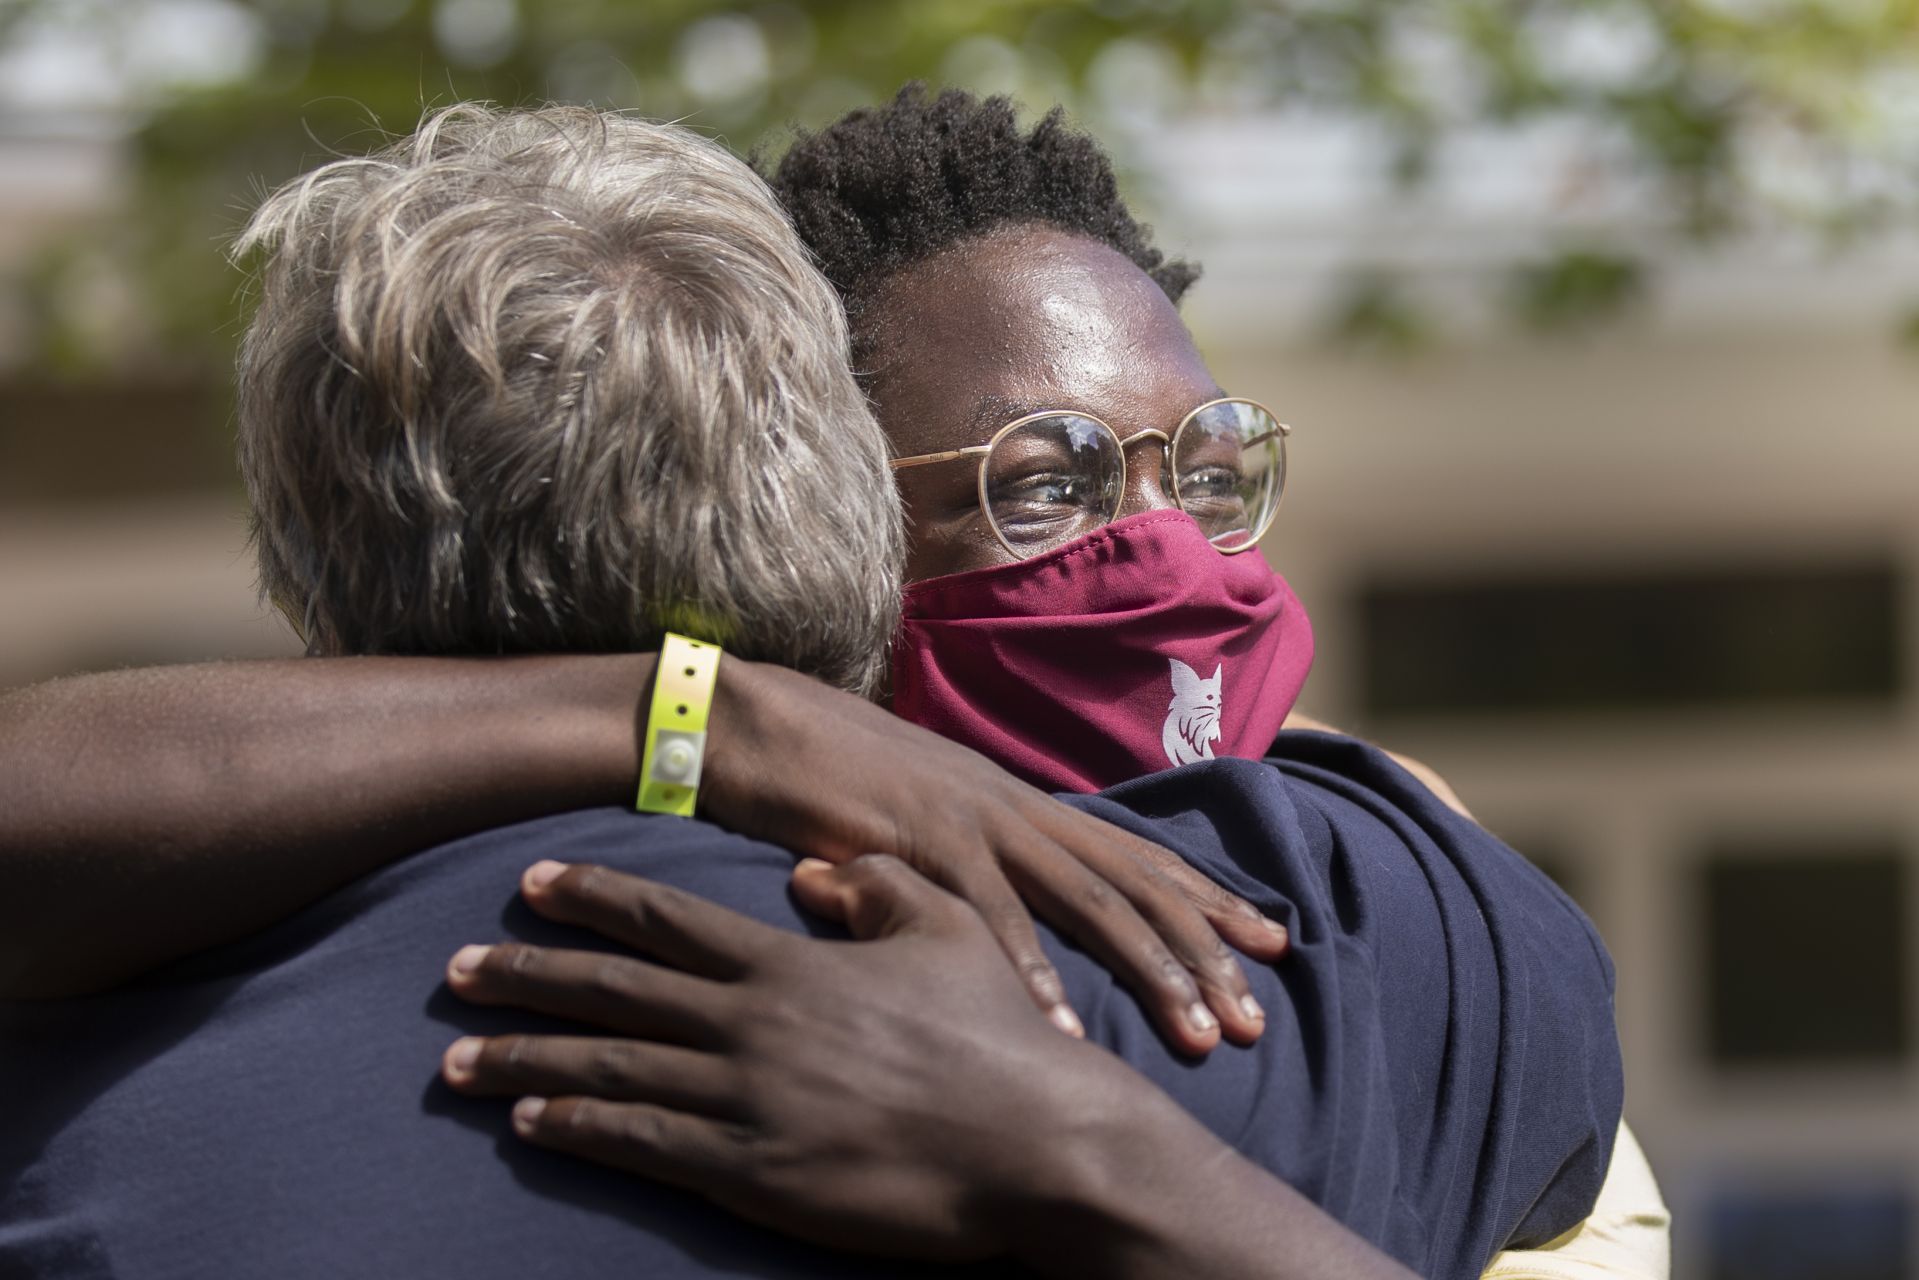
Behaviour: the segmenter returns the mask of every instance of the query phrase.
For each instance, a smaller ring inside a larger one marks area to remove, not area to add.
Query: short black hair
[[[842,300],[855,329],[880,286],[895,272],[965,240],[1007,226],[1041,223],[1103,243],[1133,261],[1176,305],[1200,273],[1196,264],[1167,258],[1151,243],[1151,229],[1135,220],[1120,197],[1110,159],[1096,141],[1066,124],[1063,108],[1054,107],[1030,132],[1021,132],[1012,99],[949,89],[929,98],[923,83],[909,83],[884,107],[857,109],[817,132],[803,132],[766,177]]]

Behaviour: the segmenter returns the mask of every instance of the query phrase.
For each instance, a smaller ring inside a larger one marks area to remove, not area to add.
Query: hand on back
[[[1039,945],[1031,917],[1038,916],[1101,960],[1138,997],[1169,1042],[1187,1053],[1205,1053],[1224,1035],[1241,1044],[1257,1038],[1265,1022],[1230,946],[1263,963],[1278,959],[1288,946],[1285,930],[1163,848],[1065,805],[1009,774],[986,757],[897,718],[879,707],[778,667],[729,661],[720,680],[734,683],[724,718],[716,716],[701,797],[703,813],[725,826],[837,864],[873,851],[892,854],[975,907],[1038,1003],[1065,1029],[1077,1031],[1058,978]]]
[[[1095,1180],[1098,1147],[1114,1116],[1132,1123],[1166,1103],[1154,1088],[1100,1048],[1061,1035],[1036,1011],[976,912],[890,856],[865,856],[838,868],[810,859],[796,869],[793,889],[806,907],[846,923],[859,942],[826,942],[774,928],[663,885],[603,868],[539,863],[523,881],[528,903],[548,918],[593,929],[652,958],[508,945],[463,948],[448,971],[454,992],[478,1003],[518,1006],[580,1021],[610,1035],[465,1038],[449,1048],[442,1073],[461,1092],[522,1097],[513,1124],[523,1139],[697,1191],[749,1219],[820,1244],[868,1252],[960,1261],[1028,1247],[1050,1214]]]

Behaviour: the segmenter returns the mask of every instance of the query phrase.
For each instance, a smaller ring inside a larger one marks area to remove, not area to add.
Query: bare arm
[[[1067,1277],[1092,1274],[1141,1280],[1179,1280],[1195,1276],[1263,1280],[1415,1280],[1415,1274],[1343,1226],[1297,1190],[1228,1147],[1149,1083],[1140,1078],[1126,1100],[1124,1123],[1109,1120],[1106,1132],[1080,1139],[1079,1148],[1058,1161],[1082,1174],[1062,1200],[1042,1207],[1018,1252],[1043,1273]]]
[[[288,660],[137,670],[53,682],[0,697],[0,861],[8,891],[0,897],[0,993],[47,998],[99,989],[171,958],[249,934],[403,854],[467,833],[565,808],[618,802],[637,772],[632,716],[652,668],[650,654],[585,658]]]
[[[48,998],[100,990],[174,958],[251,933],[404,854],[468,833],[573,807],[630,803],[638,769],[637,717],[653,669],[651,654],[494,659],[344,658],[160,668],[53,682],[0,700],[0,998]],[[1284,951],[1285,932],[1161,848],[1060,804],[984,759],[860,699],[778,666],[727,658],[716,689],[701,795],[702,815],[735,829],[837,863],[878,848],[897,853],[978,910],[1037,1003],[1067,1030],[1078,1026],[1024,903],[1106,963],[1133,990],[1169,1040],[1192,1053],[1258,1038],[1264,1021],[1242,1004],[1247,980],[1226,942],[1263,961]]]

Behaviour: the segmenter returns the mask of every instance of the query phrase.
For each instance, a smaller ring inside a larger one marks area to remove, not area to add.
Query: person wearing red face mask
[[[1158,282],[1129,254],[1073,226],[1071,210],[1042,209],[964,231],[918,261],[888,263],[883,288],[853,311],[861,365],[901,463],[914,535],[906,623],[896,665],[894,709],[991,753],[1031,779],[1070,789],[1093,789],[1166,765],[1264,753],[1310,661],[1310,630],[1283,583],[1207,524],[1205,498],[1245,481],[1246,455],[1270,429],[1250,411],[1251,427],[1209,424],[1230,401],[1211,383]],[[1139,913],[1112,933],[1154,959],[1169,954],[1139,936],[1146,923],[1188,960],[1183,973],[1141,984],[1178,1048],[1205,1049],[1216,1041],[1221,1020],[1236,1040],[1254,1037],[1265,1018],[1247,1011],[1233,985],[1172,909],[1137,888],[1123,894]],[[1112,432],[1106,459],[1037,494],[1016,487],[1045,474],[1003,475],[988,431],[961,431],[1009,407],[1022,411],[987,425],[994,437],[1023,418],[1074,419]],[[1240,481],[1223,481],[1181,457],[1195,421],[1213,443],[1237,431]],[[862,724],[851,710],[792,765],[816,783],[820,767],[844,766],[844,748]],[[1013,877],[1042,908],[1071,901],[1067,875],[1051,862]],[[796,784],[767,772],[754,799],[761,817],[806,811],[791,798]],[[863,842],[807,813],[808,823],[781,832],[802,845],[808,834],[841,857]],[[614,771],[598,764],[552,792],[577,798]],[[366,687],[390,698],[416,676],[368,672]],[[510,811],[539,787],[519,778],[490,799]],[[1070,829],[1051,809],[1029,809],[1032,828],[1046,834]],[[1225,933],[1239,927],[1229,906],[1198,893]],[[906,815],[926,806],[933,789],[903,796],[894,811]],[[955,457],[943,480],[929,454],[979,456],[977,470]],[[438,728],[473,723],[440,700]],[[1117,504],[1108,492],[1113,453],[1120,459]],[[411,799],[404,807],[415,840],[423,823]],[[757,725],[792,725],[792,719],[763,711]],[[885,365],[872,366],[873,343],[889,344]],[[878,318],[888,306],[902,313],[892,330]],[[853,282],[836,278],[850,304],[859,296]],[[622,778],[631,779],[630,743],[621,754]],[[836,797],[855,809],[862,786]],[[943,309],[942,300],[958,297],[977,306]],[[774,754],[780,737],[765,734],[760,749]],[[435,777],[431,760],[410,777]],[[1248,517],[1240,541],[1258,537]],[[918,351],[900,334],[924,335]],[[787,192],[804,230],[804,208]]]

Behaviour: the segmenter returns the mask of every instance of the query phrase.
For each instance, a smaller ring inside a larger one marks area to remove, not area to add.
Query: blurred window
[[[1722,1192],[1711,1200],[1705,1224],[1711,1280],[1907,1280],[1913,1258],[1913,1213],[1909,1197],[1896,1187],[1868,1184],[1858,1187],[1799,1192]]]
[[[1579,579],[1491,577],[1371,583],[1360,590],[1361,697],[1372,715],[1683,708],[1832,700],[1892,701],[1900,694],[1899,580],[1891,564],[1885,562],[1817,567],[1747,567],[1712,572],[1620,574]]]
[[[1719,1066],[1839,1064],[1899,1060],[1910,1048],[1906,866],[1893,840],[1793,851],[1772,844],[1760,848],[1720,845],[1701,863],[1705,1006],[1701,1023],[1710,1060]]]

